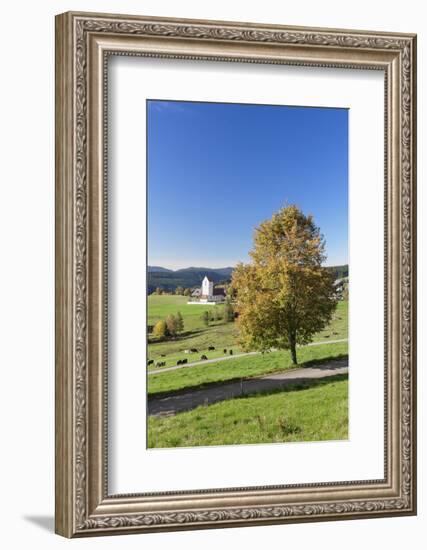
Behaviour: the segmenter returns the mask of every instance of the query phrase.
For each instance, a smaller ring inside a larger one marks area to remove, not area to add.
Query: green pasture
[[[348,439],[348,388],[347,375],[339,375],[326,379],[313,381],[268,394],[241,397],[207,406],[202,406],[188,412],[165,418],[149,417],[148,424],[148,447],[154,448],[267,443],[343,440]]]
[[[224,356],[223,350],[227,348],[227,354],[231,348],[235,354],[242,353],[241,349],[236,343],[236,332],[234,323],[223,323],[219,322],[217,325],[213,323],[207,328],[194,331],[189,335],[178,336],[177,338],[164,341],[165,342],[151,343],[148,346],[148,358],[156,361],[165,361],[165,367],[175,366],[179,359],[187,358],[189,363],[199,361],[202,354],[206,355],[210,359],[216,358]],[[186,354],[183,352],[187,349],[197,349],[198,353]],[[215,347],[214,351],[208,351],[208,347]],[[148,370],[153,370],[154,366],[150,366]]]
[[[195,304],[191,305],[187,303],[189,298],[185,296],[169,295],[150,295],[148,298],[148,324],[153,325],[159,320],[164,319],[171,314],[175,314],[180,311],[184,320],[184,329],[186,332],[205,328],[201,317],[204,311],[212,311],[216,308],[222,310],[224,306],[218,305]]]
[[[244,356],[214,363],[203,364],[192,367],[179,369],[162,373],[161,371],[148,376],[148,394],[152,397],[156,395],[183,389],[198,388],[208,384],[228,381],[236,379],[252,377],[293,368],[289,351],[278,351],[264,354]],[[297,352],[300,368],[314,361],[319,362],[346,356],[348,352],[348,342],[300,347]]]
[[[179,359],[187,358],[189,362],[198,361],[203,353],[209,359],[223,356],[223,350],[227,348],[227,353],[231,348],[235,354],[242,351],[236,343],[237,334],[234,323],[226,323],[223,319],[219,321],[211,321],[207,327],[202,320],[203,311],[217,311],[224,317],[224,305],[187,305],[188,297],[169,295],[150,295],[148,299],[148,324],[153,325],[159,320],[164,319],[171,314],[175,315],[179,310],[184,320],[184,331],[176,337],[159,342],[149,340],[148,347],[148,359],[165,362],[165,367],[174,366]],[[185,349],[199,349],[196,354],[184,354]],[[208,347],[215,347],[215,351],[208,351]]]
[[[334,340],[343,339],[348,338],[348,301],[339,301],[330,323],[326,328],[315,335],[313,339],[314,342],[321,341],[326,341],[327,339]]]
[[[237,328],[235,323],[227,323],[223,320],[210,322],[207,328],[201,318],[204,311],[219,311],[223,316],[223,305],[187,305],[188,298],[183,296],[167,295],[149,295],[148,300],[148,324],[153,325],[160,319],[164,319],[171,314],[175,314],[180,311],[184,320],[184,332],[175,338],[159,342],[148,341],[148,358],[156,362],[160,361],[165,363],[164,367],[176,366],[178,360],[187,358],[189,363],[200,360],[201,355],[206,355],[209,360],[224,356],[223,350],[227,348],[227,354],[231,348],[234,354],[242,353],[242,349],[237,345]],[[344,339],[348,337],[348,301],[343,301],[338,303],[330,325],[313,337],[313,342]],[[185,354],[184,350],[194,348],[199,352],[192,354]],[[208,351],[208,347],[215,347],[214,351]],[[151,371],[155,366],[149,366]]]

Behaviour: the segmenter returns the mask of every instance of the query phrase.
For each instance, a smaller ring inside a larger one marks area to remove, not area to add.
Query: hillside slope
[[[158,287],[164,290],[173,291],[179,286],[186,288],[191,288],[200,286],[205,275],[216,284],[230,281],[233,270],[233,267],[216,268],[192,267],[175,270],[175,271],[158,266],[148,266],[148,293],[151,293]],[[332,271],[336,279],[340,278],[347,277],[349,272],[348,265],[326,267],[326,269]]]

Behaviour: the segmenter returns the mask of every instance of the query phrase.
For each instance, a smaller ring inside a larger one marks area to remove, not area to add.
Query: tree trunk
[[[297,362],[296,346],[294,343],[291,347],[291,351],[292,363],[295,365],[299,364]]]
[[[292,364],[296,365],[298,364],[297,360],[296,345],[296,336],[295,334],[291,334],[289,339],[290,341],[290,349],[292,361]]]

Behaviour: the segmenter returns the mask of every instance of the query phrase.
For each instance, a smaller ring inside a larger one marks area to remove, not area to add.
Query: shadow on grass
[[[323,378],[313,378],[301,376],[302,377],[281,379],[273,378],[268,378],[243,380],[214,387],[172,395],[159,399],[153,399],[148,401],[148,414],[151,416],[157,416],[172,415],[194,409],[200,406],[204,406],[228,400],[239,398],[245,398],[263,395],[270,395],[274,393],[296,391],[302,391],[310,388],[322,386],[347,379],[348,373],[341,373],[336,375],[327,375]]]
[[[207,327],[191,330],[184,331],[180,333],[173,337],[166,338],[161,340],[148,337],[147,342],[150,346],[161,344],[168,344],[180,342],[189,338],[197,337],[201,335],[211,336],[211,329],[219,328],[223,327],[227,327],[230,323],[212,323]],[[188,348],[193,347],[189,341]]]
[[[189,385],[183,388],[172,390],[153,392],[148,391],[148,400],[182,395],[187,393],[216,387],[243,381],[244,382],[251,380],[263,378],[271,374],[279,374],[283,372],[289,372],[296,369],[315,368],[322,370],[334,370],[342,367],[342,360],[348,360],[348,354],[339,354],[341,355],[327,357],[317,360],[312,360],[293,366],[291,365],[283,369],[277,368],[273,368],[264,372],[247,376],[238,376],[211,382],[207,382],[193,385]],[[213,366],[213,362],[206,366]]]
[[[325,365],[324,363],[329,360],[329,361],[333,360],[339,362],[339,361],[348,360],[348,354],[341,354],[333,357],[321,359],[316,359],[302,363],[294,368],[314,368],[324,370],[331,370],[336,369],[342,367],[339,364],[335,365]]]
[[[151,345],[164,344],[179,342],[188,338],[191,337],[197,336],[206,332],[206,329],[196,329],[189,331],[185,331],[176,336],[162,339],[156,339],[148,338],[147,343]]]
[[[238,397],[243,399],[261,395],[265,396],[281,393],[295,392],[328,385],[332,383],[344,381],[348,379],[348,373],[343,373],[341,374],[331,375],[324,378],[306,378],[302,377],[300,378],[290,379],[288,384],[284,385],[284,386],[272,389],[267,389],[263,391],[251,393],[245,391],[243,395]]]

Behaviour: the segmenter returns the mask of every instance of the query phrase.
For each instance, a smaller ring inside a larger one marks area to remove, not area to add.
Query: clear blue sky
[[[343,109],[162,101],[149,100],[147,104],[148,174],[148,263],[174,269],[193,266],[204,267],[234,266],[238,261],[248,261],[248,251],[252,248],[253,229],[283,206],[296,203],[306,214],[311,213],[326,239],[327,265],[345,264],[348,260],[348,111]]]

